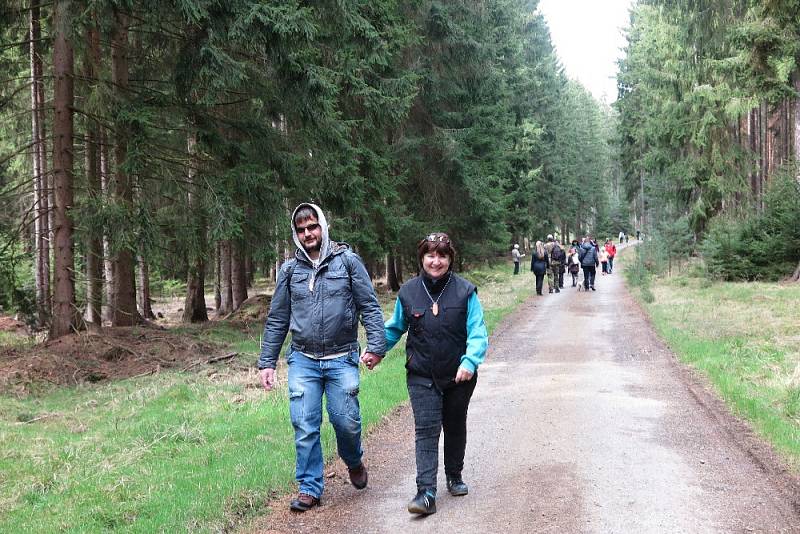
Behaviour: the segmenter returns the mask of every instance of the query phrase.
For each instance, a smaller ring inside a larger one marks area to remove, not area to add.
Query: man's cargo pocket
[[[304,405],[304,391],[293,391],[289,390],[289,402],[290,418],[293,424],[300,422],[303,418],[305,414]]]

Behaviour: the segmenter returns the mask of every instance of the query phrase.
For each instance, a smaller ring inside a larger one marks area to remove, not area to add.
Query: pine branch
[[[43,3],[38,3],[36,6],[17,9],[12,9],[3,11],[1,17],[4,18],[8,17],[10,15],[18,15],[22,14],[27,13],[35,9],[43,7],[48,7],[53,5],[53,2],[47,2]]]
[[[47,43],[53,40],[51,39],[53,38],[43,37],[34,41],[30,39],[22,41],[11,43],[7,43],[0,46],[0,51],[15,48],[24,45],[29,45],[32,43]]]

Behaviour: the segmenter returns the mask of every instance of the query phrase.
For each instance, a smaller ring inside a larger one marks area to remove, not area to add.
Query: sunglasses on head
[[[435,242],[440,242],[446,244],[450,244],[450,239],[446,234],[436,233],[432,233],[425,237],[424,241]]]

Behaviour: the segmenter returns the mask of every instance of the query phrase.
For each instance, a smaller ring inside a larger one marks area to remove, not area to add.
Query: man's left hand
[[[374,367],[378,365],[382,361],[383,357],[377,354],[370,352],[365,351],[360,358],[361,362],[370,370],[374,369]]]
[[[472,379],[474,373],[462,367],[459,367],[457,373],[455,377],[455,382],[458,383],[462,382],[466,382]]]

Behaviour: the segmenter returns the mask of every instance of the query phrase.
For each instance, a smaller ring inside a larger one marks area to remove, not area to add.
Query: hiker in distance
[[[584,289],[595,291],[595,283],[596,269],[599,265],[598,248],[592,241],[591,236],[586,236],[578,250],[579,256],[584,276]]]
[[[547,242],[544,246],[546,254],[549,259],[549,265],[546,273],[549,293],[560,293],[559,283],[558,283],[562,262],[566,260],[564,252],[555,240],[553,234],[548,234],[546,238]]]
[[[467,495],[468,487],[462,479],[467,433],[466,421],[469,403],[477,382],[477,370],[484,359],[488,344],[488,335],[476,287],[453,272],[456,251],[446,233],[432,233],[419,243],[417,251],[420,273],[401,287],[393,315],[385,325],[387,349],[391,349],[407,331],[406,350],[407,385],[415,423],[416,495],[408,504],[408,511],[415,514],[428,515],[436,512],[439,434],[444,430],[444,465],[448,491],[455,496]],[[366,353],[361,359],[370,370],[382,359]]]
[[[576,287],[578,282],[578,276],[581,266],[578,251],[579,245],[577,240],[573,240],[567,256],[568,269],[572,278],[572,287]]]
[[[617,249],[612,239],[608,238],[605,243],[604,247],[607,253],[608,261],[608,274],[612,274],[613,268],[614,259],[617,253]]]
[[[299,485],[299,495],[289,504],[292,510],[302,512],[319,505],[324,486],[320,429],[322,421],[322,396],[326,395],[326,409],[336,435],[338,452],[348,468],[350,481],[358,490],[367,487],[367,471],[362,461],[361,422],[359,402],[359,346],[357,335],[359,315],[367,335],[366,355],[377,358],[386,354],[383,318],[370,278],[360,258],[345,244],[329,240],[327,220],[321,209],[314,204],[302,203],[294,210],[291,220],[296,251],[294,258],[284,263],[279,272],[264,331],[258,366],[263,387],[269,392],[276,383],[276,363],[287,332],[291,331],[291,344],[287,352],[289,408],[291,421],[295,431],[296,479]]]
[[[541,241],[536,241],[531,260],[531,270],[535,276],[536,295],[542,295],[543,282],[545,274],[550,268],[549,258],[544,246]]]
[[[525,254],[521,254],[519,250],[519,245],[514,243],[512,250],[512,259],[514,263],[514,270],[513,274],[515,275],[519,274],[520,258],[525,256]]]

